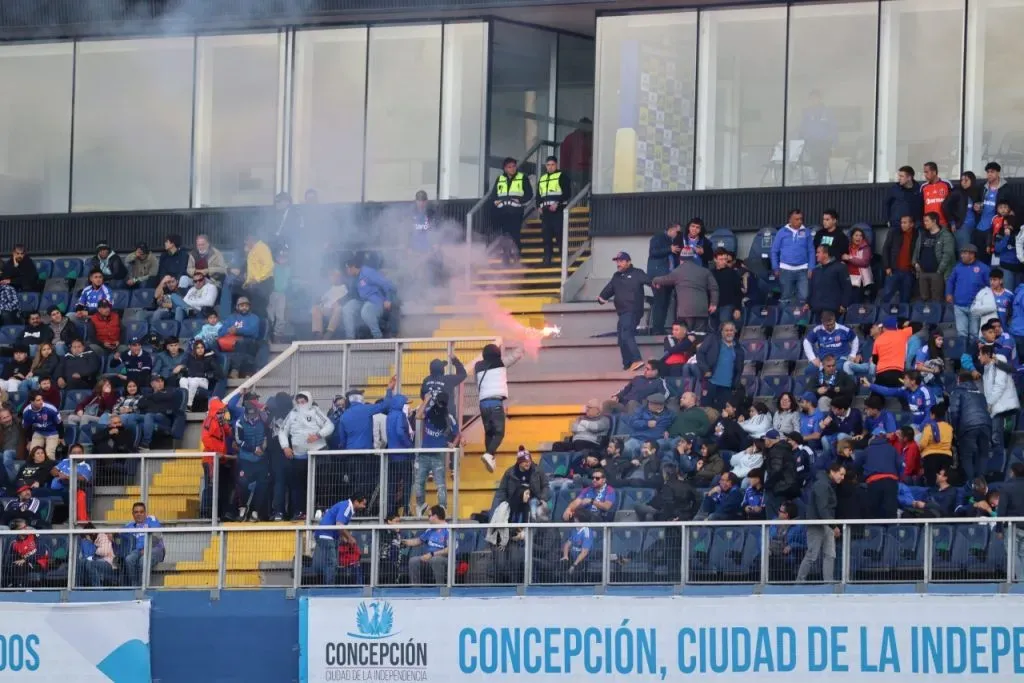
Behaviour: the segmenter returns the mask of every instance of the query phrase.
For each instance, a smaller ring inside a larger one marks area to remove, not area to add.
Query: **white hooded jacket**
[[[983,378],[983,390],[991,415],[995,416],[1010,411],[1017,410],[1021,407],[1015,384],[1010,374],[996,366],[996,362],[992,362],[984,367]],[[1007,362],[1006,358],[1001,354],[997,354],[993,357],[998,361]]]
[[[282,449],[291,447],[297,455],[303,455],[311,451],[323,450],[326,446],[326,438],[334,432],[334,425],[312,400],[309,392],[298,392],[295,398],[305,397],[307,402],[301,406],[297,401],[281,427],[278,437]],[[317,440],[308,443],[308,437],[311,433],[317,435]]]

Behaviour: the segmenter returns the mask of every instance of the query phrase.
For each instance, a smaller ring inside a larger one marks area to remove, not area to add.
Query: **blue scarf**
[[[937,421],[930,417],[922,423],[922,433],[926,427],[930,427],[932,431],[932,437],[937,444],[940,440],[940,432],[939,427]]]
[[[819,386],[825,386],[834,387],[837,380],[838,375],[838,371],[833,374],[829,379],[825,377],[823,369],[819,369],[818,373],[819,377]]]

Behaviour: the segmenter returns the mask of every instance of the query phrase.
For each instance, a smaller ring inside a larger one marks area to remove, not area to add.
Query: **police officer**
[[[571,197],[570,182],[568,176],[564,176],[558,165],[557,159],[553,156],[548,156],[545,166],[546,172],[538,179],[538,193],[541,216],[542,239],[544,247],[544,266],[552,266],[554,246],[562,230],[564,209]],[[567,247],[562,245],[562,257],[567,256],[564,252]]]
[[[521,229],[523,218],[523,206],[533,198],[533,189],[527,176],[518,169],[517,161],[512,158],[505,158],[503,164],[503,172],[496,180],[492,193],[494,208],[494,219],[503,236],[512,239],[517,251],[516,259],[521,249]]]

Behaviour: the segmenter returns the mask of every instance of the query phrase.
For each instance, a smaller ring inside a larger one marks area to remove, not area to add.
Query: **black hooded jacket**
[[[429,368],[430,374],[424,378],[421,384],[420,395],[429,407],[441,392],[447,392],[450,396],[454,395],[456,389],[467,377],[467,371],[459,359],[453,356],[452,361],[456,372],[452,375],[445,374],[447,363],[441,359],[431,360]]]

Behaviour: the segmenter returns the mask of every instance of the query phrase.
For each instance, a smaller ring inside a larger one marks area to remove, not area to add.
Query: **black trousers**
[[[489,407],[481,407],[480,411],[485,433],[485,452],[494,455],[504,439],[505,431],[505,423],[506,419],[504,405],[500,405]]]
[[[545,209],[541,211],[541,233],[544,252],[544,265],[550,265],[553,260],[553,254],[555,245],[559,243],[562,233],[564,212],[560,210],[552,212]],[[566,245],[562,245],[559,251],[562,258],[566,257],[568,250]]]
[[[935,487],[937,473],[944,468],[951,475],[953,467],[953,455],[948,455],[932,454],[927,456],[922,457],[922,464],[927,485],[931,487]]]
[[[515,245],[518,253],[521,254],[521,231],[523,219],[523,211],[519,208],[505,208],[495,209],[494,218],[496,226],[500,231],[502,235],[510,238]]]
[[[876,519],[893,519],[897,518],[898,502],[898,481],[894,479],[879,479],[867,484],[867,497],[868,517]]]

